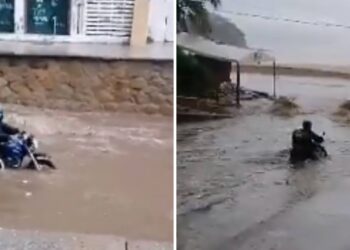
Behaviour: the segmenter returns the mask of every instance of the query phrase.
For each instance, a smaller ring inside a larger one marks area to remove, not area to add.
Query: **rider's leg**
[[[314,144],[313,143],[309,149],[309,154],[311,159],[313,160],[317,160],[316,151],[316,147],[318,146]]]
[[[25,156],[22,161],[21,166],[21,168],[28,168],[30,165],[32,161],[30,157],[29,156]]]
[[[0,155],[3,151],[4,153],[5,146],[6,148],[6,143],[9,141],[10,137],[11,136],[5,135],[0,135]]]

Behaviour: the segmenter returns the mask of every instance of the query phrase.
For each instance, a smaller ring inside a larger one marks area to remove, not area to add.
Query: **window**
[[[43,41],[43,40],[62,41],[93,41],[127,42],[130,38],[132,30],[133,15],[134,9],[134,0],[0,0],[0,34],[2,39],[13,39]]]
[[[69,21],[68,23],[70,5],[69,0],[28,0],[26,8],[27,8],[27,33],[38,34],[69,35]]]
[[[0,0],[0,32],[5,33],[13,33],[14,31],[14,11],[15,9],[14,0]]]

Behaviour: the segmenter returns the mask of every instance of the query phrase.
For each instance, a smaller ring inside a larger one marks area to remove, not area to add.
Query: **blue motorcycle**
[[[30,135],[24,132],[11,136],[9,140],[5,143],[1,145],[0,156],[0,165],[2,169],[7,168],[20,169],[25,168],[38,170],[38,171],[42,170],[44,166],[46,166],[52,169],[56,169],[56,167],[53,163],[50,156],[44,153],[38,152],[38,148],[39,144],[32,134]]]

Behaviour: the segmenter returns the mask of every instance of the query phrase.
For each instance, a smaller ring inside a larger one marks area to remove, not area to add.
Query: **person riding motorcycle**
[[[314,153],[316,148],[318,144],[322,143],[324,140],[323,138],[312,131],[312,122],[307,120],[304,120],[301,129],[294,130],[293,134],[292,135],[292,145],[294,152],[300,154],[304,158],[308,158],[315,159],[316,157]]]
[[[15,134],[20,133],[20,130],[18,128],[12,127],[12,126],[8,124],[3,121],[4,117],[4,112],[1,108],[0,111],[0,143],[3,143],[8,141],[10,137],[10,136]]]

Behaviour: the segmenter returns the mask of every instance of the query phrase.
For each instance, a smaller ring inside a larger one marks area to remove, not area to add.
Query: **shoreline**
[[[336,67],[316,65],[278,65],[277,63],[276,70],[276,75],[282,75],[295,76],[306,77],[304,76],[313,77],[336,78],[346,79],[350,79],[350,70],[343,69],[340,67]],[[272,74],[273,70],[272,65],[268,65],[241,65],[241,72],[243,73],[264,74],[262,75],[268,74]],[[235,73],[235,69],[233,67],[232,73]]]

